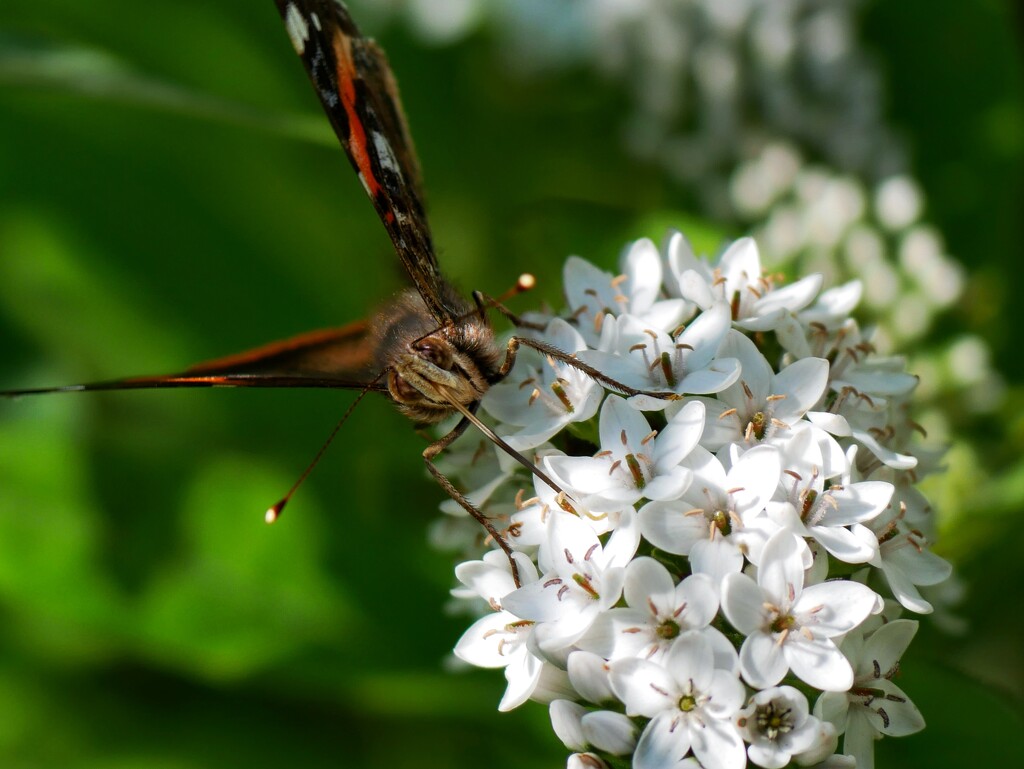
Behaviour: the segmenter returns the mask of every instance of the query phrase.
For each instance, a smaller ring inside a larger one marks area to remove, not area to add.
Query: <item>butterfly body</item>
[[[468,408],[475,408],[489,387],[500,379],[500,371],[505,358],[504,350],[497,345],[491,327],[483,313],[470,307],[446,282],[437,286],[442,294],[447,293],[446,304],[454,308],[464,305],[460,322],[438,327],[429,313],[421,296],[413,289],[406,289],[376,314],[370,325],[370,336],[374,344],[374,366],[377,371],[387,371],[387,391],[401,412],[418,424],[436,424],[456,412],[452,400]]]

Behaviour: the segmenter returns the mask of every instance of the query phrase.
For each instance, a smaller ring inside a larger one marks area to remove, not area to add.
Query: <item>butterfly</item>
[[[519,577],[510,546],[491,521],[438,470],[433,460],[472,424],[544,482],[561,491],[543,471],[513,449],[475,416],[485,392],[508,375],[522,345],[568,362],[594,378],[630,395],[639,393],[538,339],[517,335],[499,345],[486,313],[493,306],[521,325],[500,303],[474,291],[472,303],[457,292],[441,273],[425,209],[421,173],[398,93],[395,78],[383,51],[373,40],[363,36],[341,0],[275,0],[289,37],[306,70],[322,106],[363,187],[386,230],[411,284],[369,319],[331,329],[319,330],[192,366],[177,374],[126,378],[60,387],[0,391],[6,397],[57,392],[210,387],[333,388],[382,393],[419,426],[435,425],[458,413],[462,419],[447,433],[422,451],[426,466],[445,491],[476,519],[508,557],[517,583]],[[289,493],[267,511],[267,521],[274,521],[311,468],[311,464]],[[528,288],[529,276],[522,277],[519,288]]]

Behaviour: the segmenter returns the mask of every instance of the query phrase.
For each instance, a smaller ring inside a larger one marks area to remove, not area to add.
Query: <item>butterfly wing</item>
[[[441,279],[423,201],[420,169],[397,91],[397,86],[385,55],[373,40],[363,37],[344,5],[336,0],[275,0],[294,46],[300,56],[325,111],[358,176],[386,228],[405,269],[431,314],[441,324],[452,322],[460,313],[439,289]]]
[[[357,322],[341,328],[320,330],[262,346],[248,351],[198,364],[176,374],[129,378],[52,388],[0,391],[0,396],[12,397],[50,392],[205,387],[292,387],[385,390],[384,386],[376,382],[376,373],[372,369],[372,352],[365,322]]]

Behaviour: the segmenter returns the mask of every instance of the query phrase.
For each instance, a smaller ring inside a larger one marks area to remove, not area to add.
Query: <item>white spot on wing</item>
[[[294,3],[289,3],[286,9],[285,20],[285,26],[294,48],[300,56],[304,53],[306,43],[309,39],[309,29],[308,24],[298,8]]]
[[[318,16],[315,12],[310,12],[310,19],[312,20],[313,24],[317,31],[322,31],[322,28],[320,20]]]

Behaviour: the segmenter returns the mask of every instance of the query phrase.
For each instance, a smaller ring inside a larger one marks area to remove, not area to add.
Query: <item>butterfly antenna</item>
[[[477,305],[477,313],[484,317],[488,309],[495,309],[515,326],[521,328],[527,328],[540,331],[544,330],[547,325],[525,320],[510,310],[504,303],[509,299],[517,295],[533,289],[536,285],[536,278],[531,274],[525,273],[520,276],[515,285],[496,299],[478,291],[473,292],[473,297]]]
[[[478,307],[447,322],[443,325],[430,331],[412,342],[413,345],[446,328],[456,327],[464,321],[475,315],[484,315],[489,308],[495,308],[505,316],[511,319],[515,325],[520,325],[520,319],[505,308],[503,303],[520,294],[532,290],[536,285],[536,277],[529,273],[522,273],[514,285],[496,299],[474,291],[474,297],[477,301]]]
[[[358,404],[380,379],[387,373],[388,369],[385,369],[372,381],[364,387],[334,427],[329,436],[297,480],[286,494],[276,503],[267,510],[264,517],[267,524],[272,524],[277,521],[286,505],[297,490],[303,483],[321,459],[339,432],[343,425],[353,412]]]
[[[516,284],[499,297],[495,303],[502,303],[507,301],[513,297],[531,290],[536,287],[536,280],[535,276],[529,273],[523,273],[518,278]]]

